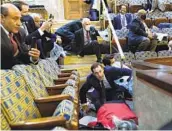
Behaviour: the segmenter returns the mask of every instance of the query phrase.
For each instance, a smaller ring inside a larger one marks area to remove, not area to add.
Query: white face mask
[[[86,31],[90,31],[90,26],[92,25],[86,25],[85,28]]]

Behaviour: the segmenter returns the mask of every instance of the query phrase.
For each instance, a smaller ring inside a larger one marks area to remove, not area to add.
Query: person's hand
[[[153,39],[153,35],[152,32],[148,32],[148,37],[149,39]]]
[[[62,39],[59,37],[57,37],[56,42],[60,44],[62,43]]]
[[[83,111],[86,113],[89,111],[89,107],[87,103],[81,105]]]
[[[32,49],[28,52],[29,56],[31,56],[33,61],[37,61],[39,59],[40,55],[40,51],[39,50],[35,48],[30,48]]]
[[[46,31],[44,30],[48,31],[50,28],[52,24],[52,21],[47,21],[43,23],[40,28],[41,30],[42,31]]]

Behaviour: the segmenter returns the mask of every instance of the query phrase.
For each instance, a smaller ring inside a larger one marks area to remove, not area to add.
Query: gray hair
[[[84,24],[89,21],[91,20],[88,18],[83,18],[82,20],[82,24]]]

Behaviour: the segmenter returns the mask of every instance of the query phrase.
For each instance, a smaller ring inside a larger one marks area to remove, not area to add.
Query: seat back
[[[129,63],[133,61],[134,59],[135,61],[135,57],[133,53],[129,52],[124,52],[125,57],[124,61],[125,63]]]
[[[161,57],[172,56],[172,51],[164,50],[163,51],[159,51],[158,53],[158,57]]]
[[[143,6],[141,5],[129,5],[129,12],[132,13],[137,13],[139,11],[137,10],[143,9]]]
[[[144,60],[150,58],[156,58],[157,57],[157,53],[152,51],[143,51],[139,52],[136,52],[135,55],[136,60]]]
[[[49,65],[52,69],[53,72],[51,73],[54,73],[53,76],[56,77],[61,73],[61,71],[56,61],[50,58],[47,58],[49,59],[45,59],[47,60],[47,64],[49,64]]]
[[[48,63],[47,65],[47,60],[42,60],[40,61],[39,62],[35,67],[43,81],[43,82],[46,87],[52,86],[56,85],[54,83],[54,79],[58,79],[58,76],[54,75],[55,74],[51,72],[54,72],[50,66],[49,65]]]
[[[36,65],[15,65],[14,67],[13,65],[13,70],[18,71],[25,79],[29,87],[30,92],[31,92],[34,98],[38,98],[48,96],[48,93],[46,89],[44,83],[43,85],[43,81],[41,77],[37,71],[34,67]]]
[[[125,59],[124,60],[125,63],[129,63],[133,61],[134,59],[135,61],[135,57],[133,53],[129,52],[124,52]],[[121,60],[120,55],[119,53],[115,53],[114,57],[116,61],[120,61]]]
[[[168,19],[165,17],[161,17],[159,18],[155,18],[154,23],[155,26],[157,26],[161,23],[168,23]]]
[[[11,130],[9,123],[8,124],[7,120],[4,115],[2,111],[3,111],[2,109],[0,113],[1,123],[1,130]]]
[[[1,90],[1,102],[2,100],[1,107],[3,111],[3,112],[9,123],[14,123],[28,119],[36,118],[40,118],[41,116],[35,103],[29,90],[28,91],[28,86],[25,80],[18,72],[10,70],[1,70]]]

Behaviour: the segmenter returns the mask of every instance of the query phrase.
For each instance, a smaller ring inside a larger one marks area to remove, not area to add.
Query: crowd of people
[[[1,12],[1,17],[0,21],[1,27],[1,69],[11,69],[14,65],[21,64],[31,64],[29,63],[37,64],[39,61],[39,59],[45,59],[50,56],[56,60],[60,57],[64,57],[65,55],[64,50],[69,51],[81,58],[87,55],[91,54],[96,55],[96,63],[93,63],[91,67],[91,74],[88,75],[86,80],[82,86],[79,92],[80,100],[81,104],[81,108],[84,112],[88,112],[90,108],[87,102],[87,92],[91,89],[93,89],[91,96],[96,111],[105,103],[109,101],[120,100],[132,99],[132,91],[116,82],[121,78],[127,76],[126,82],[132,81],[132,71],[129,67],[124,64],[122,69],[120,63],[115,61],[113,53],[117,52],[116,46],[112,45],[112,47],[108,44],[102,43],[100,44],[97,38],[100,35],[98,30],[91,24],[91,20],[98,20],[102,11],[98,11],[95,5],[98,2],[95,0],[84,0],[87,4],[91,4],[90,10],[90,14],[89,18],[82,18],[79,20],[75,20],[64,25],[59,28],[53,33],[51,31],[51,27],[53,23],[53,19],[43,21],[41,15],[35,13],[29,14],[29,5],[22,1],[16,1],[9,3],[4,4],[0,6]],[[115,30],[120,30],[124,28],[128,29],[129,31],[127,38],[128,38],[128,43],[127,43],[129,50],[133,52],[140,51],[155,51],[156,47],[156,43],[152,42],[156,37],[154,33],[149,29],[145,22],[146,18],[147,11],[143,9],[139,10],[136,14],[127,13],[127,5],[121,5],[119,12],[115,17],[113,21],[113,25]],[[153,4],[153,0],[148,0],[148,11],[153,10],[154,5],[150,6]],[[109,13],[113,10],[109,8],[106,0],[105,0],[105,5],[107,6]],[[172,41],[169,41],[169,51],[172,47]],[[110,54],[110,47],[112,50],[112,54]],[[102,54],[109,54],[105,55],[102,59]]]

